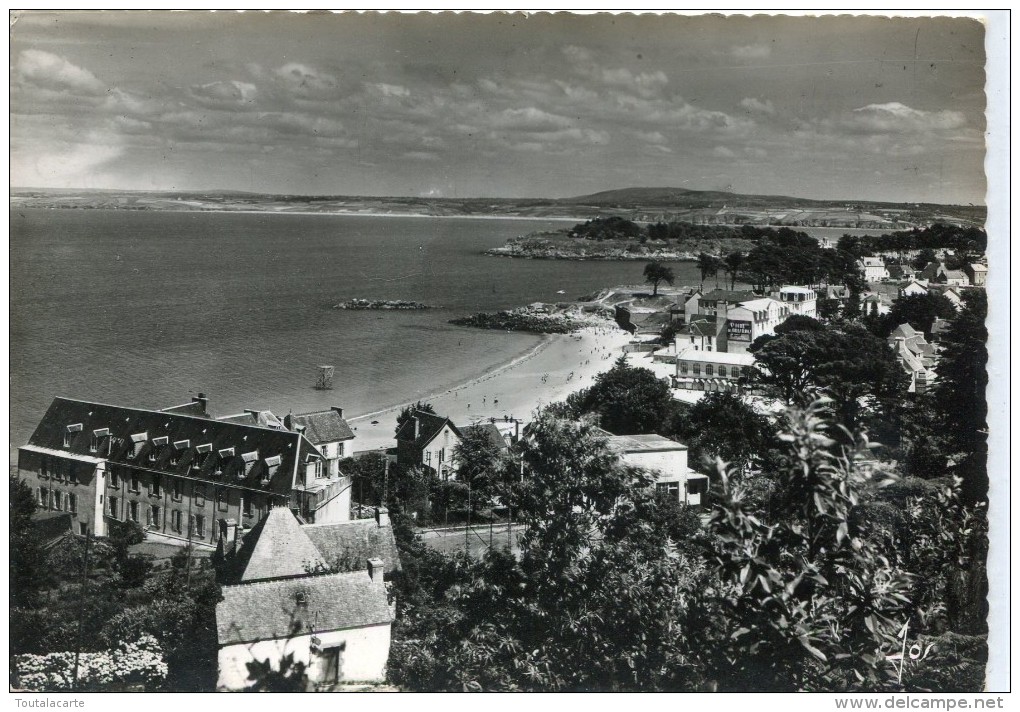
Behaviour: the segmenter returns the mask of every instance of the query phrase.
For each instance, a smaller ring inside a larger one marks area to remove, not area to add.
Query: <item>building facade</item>
[[[654,475],[656,494],[660,497],[692,506],[699,506],[708,487],[708,477],[692,471],[688,467],[687,446],[656,434],[614,435],[604,431],[609,447],[616,452],[626,464],[646,470]]]
[[[332,479],[339,487],[349,487],[349,479],[340,474],[329,477],[324,457],[301,432],[221,421],[173,410],[156,411],[55,398],[26,445],[19,448],[18,474],[33,490],[41,506],[70,513],[74,533],[92,532],[98,536],[107,536],[111,522],[135,521],[151,535],[170,541],[215,547],[222,529],[217,522],[233,519],[242,530],[254,526],[273,506],[286,506],[315,520],[320,508],[306,503],[308,490],[318,481]],[[349,518],[349,511],[335,516]]]
[[[396,433],[397,451],[397,462],[401,467],[422,466],[430,468],[442,479],[455,479],[458,466],[455,459],[455,451],[461,440],[461,432],[448,418],[423,411],[414,411]]]
[[[739,389],[738,381],[754,363],[754,356],[748,353],[736,353],[696,350],[689,348],[682,348],[678,338],[677,345],[677,364],[673,387],[690,390],[711,391],[734,391]]]

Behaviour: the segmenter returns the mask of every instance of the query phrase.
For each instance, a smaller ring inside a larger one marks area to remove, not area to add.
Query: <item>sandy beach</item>
[[[574,391],[592,385],[597,374],[609,369],[631,339],[629,334],[607,320],[603,326],[589,327],[573,334],[551,335],[529,352],[510,362],[470,381],[424,398],[432,404],[437,413],[448,416],[460,427],[494,418],[499,420],[510,417],[528,421],[536,409],[561,400]],[[393,436],[396,418],[401,405],[348,419],[356,435],[354,451],[380,449],[394,446]]]

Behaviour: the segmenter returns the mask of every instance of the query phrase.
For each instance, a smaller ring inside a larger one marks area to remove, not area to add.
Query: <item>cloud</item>
[[[849,128],[876,133],[908,133],[955,130],[966,126],[966,120],[962,112],[947,110],[930,112],[915,109],[898,102],[891,102],[882,104],[871,104],[853,110],[852,115],[845,123]]]
[[[257,95],[257,90],[254,84],[237,81],[219,81],[190,87],[188,92],[191,97],[203,104],[222,106],[235,106],[239,104],[251,103]]]
[[[775,108],[771,100],[761,100],[751,97],[741,99],[740,106],[752,112],[756,112],[768,114],[775,114]]]
[[[76,65],[57,55],[39,50],[25,50],[19,56],[16,71],[18,78],[22,81],[44,89],[67,91],[88,95],[96,95],[104,92],[107,87],[89,71]]]
[[[55,186],[72,187],[90,185],[98,169],[121,156],[123,150],[122,146],[105,143],[108,137],[91,132],[82,143],[47,144],[42,150],[16,150],[11,153],[11,180],[13,184],[24,186]]]
[[[756,60],[768,58],[771,54],[771,46],[766,44],[752,44],[734,47],[730,53],[736,58],[742,60]]]
[[[368,84],[368,86],[378,92],[385,97],[405,97],[409,96],[411,92],[405,87],[398,85],[383,83]]]
[[[712,153],[714,156],[728,158],[733,158],[736,154],[730,149],[724,146],[717,146],[713,149]]]
[[[495,128],[515,131],[551,131],[570,127],[575,123],[567,117],[553,114],[534,107],[528,107],[517,109],[506,109],[490,118],[490,125]]]
[[[665,136],[659,131],[641,131],[637,130],[629,132],[635,137],[647,143],[660,144],[665,143],[667,140]]]
[[[274,73],[277,78],[282,81],[286,89],[297,96],[312,97],[331,92],[337,88],[339,84],[337,77],[304,64],[292,62],[277,68]]]

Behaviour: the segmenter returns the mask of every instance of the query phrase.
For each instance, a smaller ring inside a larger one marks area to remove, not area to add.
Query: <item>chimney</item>
[[[385,566],[382,559],[376,557],[367,559],[367,568],[369,577],[373,582],[382,583],[385,571]]]
[[[514,443],[518,442],[520,438],[520,420],[514,420],[515,426]]]
[[[420,433],[420,421],[417,415],[413,416],[414,428],[414,440],[417,441],[419,437]]]
[[[388,527],[390,524],[388,508],[383,507],[375,507],[375,517],[378,527]]]
[[[344,409],[341,407],[337,407],[335,406],[331,409],[336,412],[340,418],[344,418]]]
[[[208,399],[204,393],[200,392],[197,395],[192,397],[192,402],[200,403],[204,412],[208,412]]]
[[[234,553],[237,542],[237,523],[235,519],[220,519],[220,536],[223,547],[223,551],[226,556]]]

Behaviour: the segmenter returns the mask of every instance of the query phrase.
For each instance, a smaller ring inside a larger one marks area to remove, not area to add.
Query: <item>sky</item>
[[[959,18],[641,16],[597,14],[330,14],[207,12],[38,12],[17,13],[11,32],[11,182],[14,187],[156,190],[236,190],[284,194],[558,198],[638,185],[825,199],[984,204],[985,69],[984,30],[978,20]]]

